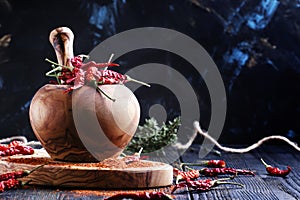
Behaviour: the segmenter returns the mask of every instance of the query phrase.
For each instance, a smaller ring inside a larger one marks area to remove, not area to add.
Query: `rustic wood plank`
[[[223,185],[225,186],[219,186],[208,192],[193,193],[193,199],[264,199],[268,200],[275,199],[300,199],[299,194],[300,187],[299,172],[299,164],[297,164],[299,157],[299,152],[297,152],[287,146],[283,145],[277,146],[267,145],[264,147],[260,147],[252,152],[241,154],[222,152],[221,158],[210,152],[204,159],[206,160],[213,159],[222,159],[226,161],[228,167],[254,170],[256,173],[255,177],[244,176],[240,175],[235,178],[234,181],[244,184],[245,188],[237,188],[233,186]],[[264,165],[260,161],[261,156],[267,160],[284,168],[288,164],[293,165],[293,170],[289,176],[285,178],[278,177],[274,177],[267,175]],[[182,156],[184,162],[195,162],[199,160],[198,153],[200,147],[194,144],[187,154]]]
[[[42,199],[53,200],[77,199],[92,200],[101,200],[118,193],[125,192],[140,192],[149,191],[147,192],[156,191],[162,191],[166,193],[170,193],[170,187],[164,187],[155,189],[147,190],[95,190],[72,188],[67,189],[63,189],[55,187],[34,187],[30,186],[25,189],[11,190],[4,193],[0,193],[0,199],[13,199],[20,200],[18,199],[38,200]],[[175,200],[187,200],[190,198],[185,194],[175,194]]]
[[[285,178],[274,177],[267,175],[266,170],[261,174],[262,178],[272,186],[271,188],[279,199],[300,199],[300,182],[299,178],[300,176],[299,172],[300,168],[299,163],[299,153],[290,148],[286,146],[279,148],[271,148],[266,147],[264,152],[262,149],[257,152],[258,155],[263,157],[264,160],[269,164],[282,169],[285,169],[287,165],[291,165],[292,169],[291,173]],[[269,153],[274,151],[277,153]]]
[[[300,167],[299,162],[300,158],[300,154],[296,151],[288,146],[280,145],[264,145],[249,153],[239,154],[222,152],[221,158],[213,153],[209,153],[204,159],[224,159],[227,163],[227,167],[241,168],[255,170],[257,176],[247,176],[239,175],[232,180],[246,185],[244,188],[228,185],[221,185],[207,192],[197,192],[191,193],[184,189],[182,193],[178,193],[174,194],[176,200],[197,199],[205,199],[210,200],[219,199],[232,200],[230,199],[261,200],[292,200],[300,199]],[[51,199],[103,199],[109,195],[118,192],[122,192],[125,190],[111,190],[91,189],[93,190],[78,188],[67,188],[56,187],[52,188],[46,187],[35,187],[31,186],[27,188],[8,191],[0,194],[0,199]],[[292,172],[285,178],[271,176],[267,174],[264,166],[259,159],[262,157],[271,164],[283,168],[288,164],[292,166]],[[183,162],[194,162],[201,159],[198,158],[199,145],[193,145],[182,157]],[[154,189],[170,193],[170,187],[163,187]],[[143,191],[145,190],[132,190],[132,192]],[[227,176],[219,176],[223,178]]]

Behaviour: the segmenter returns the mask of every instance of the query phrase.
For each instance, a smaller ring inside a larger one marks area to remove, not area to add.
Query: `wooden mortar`
[[[36,136],[53,160],[57,160],[73,162],[95,162],[103,160],[107,158],[119,156],[132,138],[138,126],[140,115],[140,106],[134,94],[124,85],[105,85],[99,86],[106,94],[117,100],[114,102],[106,97],[101,93],[97,92],[95,88],[88,86],[84,86],[70,93],[63,93],[71,85],[64,85],[46,84],[37,91],[32,100],[29,111],[30,123]],[[49,39],[55,50],[59,64],[63,65],[70,66],[70,60],[73,56],[73,34],[71,30],[65,27],[61,27],[51,31]]]

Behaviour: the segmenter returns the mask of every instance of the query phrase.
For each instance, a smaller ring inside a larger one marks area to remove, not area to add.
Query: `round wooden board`
[[[85,164],[79,166],[75,164],[69,163],[61,165],[49,163],[39,168],[22,180],[25,181],[31,180],[30,183],[32,185],[66,187],[87,188],[110,189],[137,189],[148,188],[163,187],[171,185],[173,181],[173,170],[172,166],[161,162],[143,161],[139,162],[150,162],[151,167],[127,168],[107,168],[83,166]],[[39,164],[24,164],[26,163],[34,158],[43,158],[50,159],[46,152],[40,151],[36,151],[35,155],[25,156],[13,156],[9,158],[2,158],[0,161],[0,173],[3,173],[21,170],[31,170],[41,165]],[[14,160],[20,160],[20,157],[25,163],[15,162]]]

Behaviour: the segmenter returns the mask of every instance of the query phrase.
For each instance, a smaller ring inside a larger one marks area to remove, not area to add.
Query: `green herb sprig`
[[[131,141],[127,146],[125,150],[125,151],[136,152],[141,148],[143,148],[143,153],[148,153],[159,150],[164,147],[171,144],[175,143],[177,140],[177,132],[181,124],[181,120],[180,117],[177,117],[167,123],[163,122],[162,126],[160,127],[156,119],[152,117],[153,118],[146,119],[144,125],[138,127],[138,130]]]

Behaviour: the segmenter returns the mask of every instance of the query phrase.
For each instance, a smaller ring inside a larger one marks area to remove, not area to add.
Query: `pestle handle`
[[[73,49],[74,35],[71,29],[67,27],[58,27],[50,32],[49,39],[50,42],[54,48],[57,58],[57,60],[58,64],[66,66],[72,66],[70,60],[70,59],[74,57]]]

